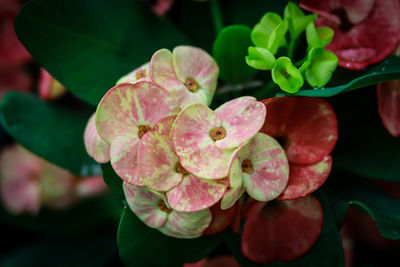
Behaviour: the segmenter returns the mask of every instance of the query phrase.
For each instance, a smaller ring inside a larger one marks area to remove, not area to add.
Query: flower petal
[[[377,94],[379,114],[381,118],[383,124],[387,131],[394,137],[400,136],[400,80],[393,80],[379,84],[378,83],[377,90]]]
[[[162,227],[158,229],[165,234],[173,237],[182,238],[193,238],[201,236],[203,232],[209,225],[212,219],[210,210],[206,209],[201,211],[188,213],[173,211],[169,214],[167,223]]]
[[[209,180],[201,179],[191,174],[185,176],[180,184],[167,193],[168,202],[173,209],[178,211],[185,212],[192,212],[196,211],[203,210],[210,207],[216,203],[221,199],[225,192],[228,184],[227,179]]]
[[[134,139],[139,139],[138,134],[138,127],[142,125],[153,127],[161,119],[167,116],[177,114],[179,109],[174,100],[169,93],[162,88],[151,82],[141,81],[134,84],[120,84],[110,89],[99,103],[96,113],[96,128],[101,138],[108,143],[112,143],[113,138],[120,136],[125,136]]]
[[[221,150],[216,147],[214,141],[210,136],[210,131],[215,128],[220,126],[221,122],[211,109],[202,104],[192,104],[185,107],[177,117],[172,128],[172,140],[174,145],[174,149],[180,160],[181,165],[188,171],[196,176],[208,179],[219,179],[228,176],[230,158],[233,151],[227,150]]]
[[[229,186],[226,192],[221,200],[221,209],[225,210],[231,208],[236,202],[243,194],[245,192],[245,188],[242,186],[243,182],[243,177],[240,160],[239,160],[237,156],[236,156],[239,150],[234,154],[232,161],[231,159],[229,178]]]
[[[135,69],[131,72],[127,74],[122,77],[117,81],[116,85],[123,83],[134,83],[138,81],[151,81],[149,74],[149,63],[146,63],[141,66]]]
[[[318,239],[322,230],[323,218],[323,212],[320,202],[314,197],[309,196],[296,200],[270,202],[268,203],[255,201],[249,209],[247,220],[245,222],[242,238],[242,245],[241,249],[244,256],[250,260],[262,264],[267,264],[277,260],[280,261],[291,261],[301,257],[310,250]]]
[[[138,186],[145,186],[141,179],[138,167],[137,160],[137,151],[138,147],[139,139],[131,139],[128,137],[119,137],[114,139],[113,143],[111,145],[110,152],[111,164],[113,168],[117,175],[125,181],[133,185]]]
[[[215,142],[216,146],[220,149],[231,149],[236,148],[248,141],[251,138],[260,130],[264,122],[266,113],[266,109],[264,105],[253,97],[245,96],[230,101],[224,104],[214,111],[216,112],[222,123],[222,127],[226,130],[226,137]]]
[[[284,142],[283,146],[286,152],[289,162],[304,165],[312,164],[320,161],[332,151],[336,143],[338,135],[337,122],[336,116],[330,104],[326,101],[319,98],[297,97],[286,96],[288,97],[279,97],[268,99],[263,101],[268,111],[268,114],[261,132],[276,138],[277,137],[283,138]]]
[[[185,100],[186,104],[197,102],[202,103],[206,105],[210,105],[217,85],[217,81],[219,73],[219,69],[217,64],[211,56],[203,50],[199,48],[188,46],[179,46],[173,49],[173,64],[177,78],[184,84],[187,78],[192,78],[198,83],[199,89],[195,92],[187,95],[189,96]],[[196,97],[196,95],[200,95],[202,97]]]
[[[164,201],[159,196],[145,189],[146,188],[137,187],[128,183],[124,182],[123,186],[127,202],[130,208],[136,215],[140,219],[148,226],[154,228],[158,228],[162,226],[166,223],[168,216],[166,212],[160,210],[158,206],[159,201]]]
[[[101,139],[97,132],[95,122],[95,112],[90,118],[86,126],[84,134],[84,143],[87,153],[96,161],[100,163],[105,163],[109,161],[110,161],[110,146],[106,142]]]
[[[138,165],[142,181],[147,186],[155,190],[162,192],[168,191],[179,184],[183,178],[183,174],[176,172],[176,164],[180,161],[173,149],[172,141],[170,138],[170,132],[171,126],[176,116],[170,116],[159,121],[155,127],[154,130],[144,135],[139,144],[138,151]]]
[[[332,167],[332,159],[330,156],[326,156],[322,161],[306,166],[298,165],[294,164],[290,164],[290,172],[289,181],[286,188],[278,198],[280,200],[287,200],[300,198],[310,194],[319,188],[325,181],[329,175]]]
[[[210,209],[212,216],[212,220],[208,228],[204,231],[203,235],[211,235],[216,234],[224,230],[230,225],[231,225],[233,221],[235,218],[235,216],[240,209],[239,205],[237,204],[228,209],[224,210],[220,208],[220,203],[216,203],[218,204],[213,205]]]
[[[253,168],[253,172],[249,174],[243,172],[243,184],[250,196],[259,201],[269,201],[278,197],[285,188],[289,178],[289,165],[284,151],[276,140],[266,134],[258,133],[247,146],[240,150],[239,157],[241,161],[248,159],[252,162]]]

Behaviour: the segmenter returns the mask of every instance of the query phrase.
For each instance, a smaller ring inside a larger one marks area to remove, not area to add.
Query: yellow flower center
[[[185,168],[184,169],[180,163],[179,161],[176,165],[176,168],[175,168],[178,173],[180,173],[184,175],[188,175],[189,173]]]
[[[143,135],[152,129],[150,126],[144,125],[143,126],[139,126],[139,128],[138,135],[140,139],[144,136]]]
[[[140,69],[142,70],[137,71],[136,75],[136,79],[138,80],[142,78],[145,78],[146,76],[146,70],[144,69]]]
[[[212,129],[210,133],[211,138],[216,141],[216,140],[220,140],[224,138],[225,138],[226,134],[226,130],[224,128],[220,127],[215,127],[217,128]]]
[[[249,174],[251,174],[253,171],[253,167],[252,162],[248,159],[246,159],[242,162],[241,166],[242,170],[242,172]]]
[[[185,82],[185,85],[189,91],[195,92],[199,87],[197,81],[192,78],[187,78]]]

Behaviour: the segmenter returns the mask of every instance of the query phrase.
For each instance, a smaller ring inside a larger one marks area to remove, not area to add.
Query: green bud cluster
[[[333,73],[337,66],[338,60],[335,54],[323,48],[332,41],[334,31],[328,27],[320,27],[316,28],[314,22],[317,17],[317,14],[306,15],[296,4],[289,2],[284,11],[284,18],[282,19],[280,15],[272,12],[267,12],[253,29],[251,33],[251,40],[255,46],[250,46],[246,58],[247,65],[259,70],[270,70],[273,81],[284,91],[288,93],[296,93],[304,84],[305,79],[308,84],[316,89],[323,88],[329,81]],[[305,58],[299,62],[301,65],[292,63],[294,45],[296,41],[304,30],[308,46]],[[281,47],[286,47],[288,52],[288,56],[283,56],[276,59],[275,55]],[[287,42],[286,37],[287,32],[290,36],[290,43]]]

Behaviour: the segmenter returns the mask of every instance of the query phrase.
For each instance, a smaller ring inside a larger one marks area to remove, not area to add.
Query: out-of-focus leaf
[[[188,43],[186,38],[166,20],[151,13],[141,1],[123,0],[116,1],[100,0],[33,0],[23,6],[15,21],[16,32],[20,40],[37,61],[74,94],[94,105],[98,103],[102,97],[115,83],[121,76],[150,60],[152,54],[157,50],[163,48],[171,49],[175,46]]]
[[[4,96],[0,106],[1,119],[3,124],[8,132],[13,138],[27,149],[49,161],[66,169],[77,175],[88,176],[97,175],[101,174],[100,165],[87,155],[84,145],[83,139],[83,135],[86,124],[90,116],[94,111],[92,107],[76,103],[72,106],[67,107],[56,103],[47,103],[31,95],[14,92],[10,92]]]

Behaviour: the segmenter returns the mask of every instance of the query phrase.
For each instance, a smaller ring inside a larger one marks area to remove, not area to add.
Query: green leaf
[[[295,4],[291,2],[289,2],[284,11],[284,18],[288,23],[288,27],[291,34],[291,38],[294,40],[297,39],[310,23],[314,22],[317,17],[317,14],[305,15],[301,9]]]
[[[329,51],[327,51],[322,48],[312,48],[309,52],[306,61],[301,65],[300,70],[304,76],[310,86],[319,88],[323,86],[328,83],[331,78],[333,73],[337,66],[338,60],[335,54]]]
[[[113,258],[117,257],[117,249],[115,245],[115,238],[113,234],[108,233],[95,234],[97,235],[83,236],[75,239],[67,238],[48,238],[26,245],[21,248],[6,255],[2,259],[1,266],[6,267],[14,267],[27,266],[36,267],[49,266],[68,267],[72,266],[77,267],[99,267],[108,266],[111,262]]]
[[[310,251],[303,257],[297,260],[289,262],[276,262],[267,266],[271,267],[289,267],[294,266],[299,267],[303,266],[306,267],[310,266],[329,267],[333,267],[344,266],[344,253],[339,233],[330,207],[327,199],[325,195],[322,191],[318,191],[316,194],[322,205],[324,213],[324,221],[322,231],[318,241]],[[231,233],[231,234],[226,235],[226,242],[231,252],[242,267],[253,267],[262,266],[246,259],[242,254],[240,250],[240,235],[236,235]]]
[[[400,239],[400,200],[392,198],[377,188],[370,182],[366,180],[340,173],[328,179],[327,192],[336,217],[339,223],[343,223],[347,209],[351,205],[360,208],[369,214],[376,223],[379,231],[385,237],[389,239]]]
[[[127,206],[122,215],[118,232],[118,244],[120,257],[125,266],[181,266],[186,262],[194,262],[206,257],[222,242],[221,238],[223,234],[208,236],[204,236],[193,239],[181,239],[169,237],[163,234],[157,230],[149,227],[137,218]]]
[[[285,36],[287,29],[287,24],[278,14],[271,12],[267,12],[261,19],[259,23],[254,27],[251,33],[251,39],[254,44],[259,47],[269,50],[274,55],[280,47],[286,45],[286,41]]]
[[[248,50],[248,56],[246,56],[246,63],[250,66],[256,69],[263,70],[271,70],[273,67],[275,63],[275,58],[267,49],[256,47],[249,47]]]
[[[324,47],[331,42],[334,34],[334,31],[330,28],[325,26],[316,28],[315,27],[314,23],[310,23],[307,27],[306,32],[306,37],[308,45],[313,48],[317,48]]]
[[[290,93],[294,93],[298,91],[302,87],[304,82],[301,74],[299,70],[294,66],[289,58],[285,57],[281,57],[276,60],[276,63],[271,72],[273,81],[284,91]]]
[[[389,56],[387,59],[380,63],[369,67],[364,71],[351,71],[339,68],[335,72],[331,80],[323,90],[304,89],[294,94],[300,96],[321,97],[330,97],[342,93],[383,82],[389,80],[400,79],[400,57],[394,56]],[[283,94],[281,92],[278,96]]]
[[[27,149],[49,161],[66,169],[77,175],[88,176],[97,175],[101,174],[100,165],[87,155],[83,141],[83,135],[86,124],[90,116],[94,112],[93,108],[86,105],[75,103],[73,107],[70,107],[56,103],[47,103],[31,95],[14,92],[10,92],[4,96],[0,106],[0,110],[2,122],[8,132],[13,138]]]
[[[47,69],[52,75],[74,94],[94,105],[98,103],[102,97],[115,83],[121,76],[150,60],[152,53],[161,48],[172,48],[177,45],[188,43],[187,39],[167,21],[150,12],[141,1],[121,0],[117,2],[105,0],[72,0],[68,1],[54,0],[34,0],[24,5],[15,20],[16,34],[27,49],[43,67]]]
[[[213,45],[213,54],[220,68],[220,77],[228,83],[236,84],[248,81],[251,77],[255,75],[257,71],[251,68],[246,64],[245,57],[247,54],[247,49],[251,44],[250,35],[251,31],[249,27],[242,25],[232,25],[234,26],[229,26],[220,31]]]
[[[101,167],[103,174],[103,178],[105,182],[108,186],[114,190],[114,192],[118,194],[123,199],[125,199],[125,195],[124,193],[122,183],[123,185],[123,180],[116,174],[112,167],[110,163],[106,163],[108,164],[102,164]]]
[[[66,209],[58,210],[43,208],[37,216],[27,215],[14,215],[7,212],[4,208],[0,207],[0,218],[2,222],[24,229],[44,233],[55,234],[65,236],[77,236],[90,231],[94,231],[110,227],[116,227],[121,213],[122,204],[121,200],[114,195],[110,194],[83,200],[76,204]]]

